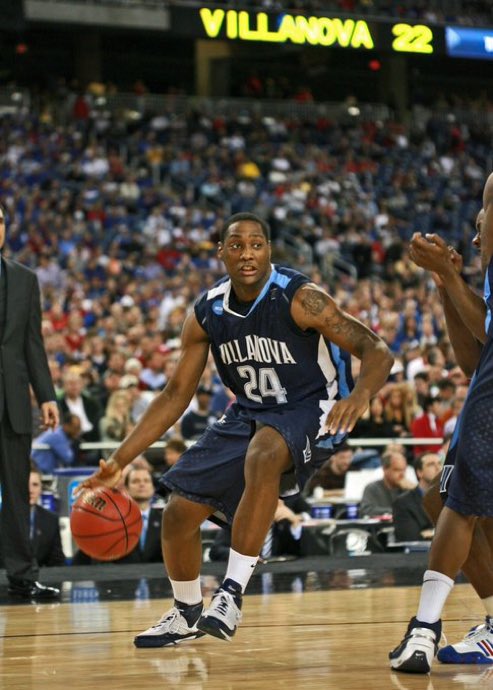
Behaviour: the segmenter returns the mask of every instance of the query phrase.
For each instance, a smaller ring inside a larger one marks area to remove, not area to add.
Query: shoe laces
[[[179,631],[181,612],[175,606],[171,610],[164,614],[161,618],[151,629],[157,629],[165,627],[167,632],[173,633],[177,633]]]
[[[240,611],[236,603],[234,595],[225,590],[219,590],[213,597],[211,603],[210,608],[217,612],[224,617],[228,617],[233,613],[236,619],[240,619],[241,615]]]

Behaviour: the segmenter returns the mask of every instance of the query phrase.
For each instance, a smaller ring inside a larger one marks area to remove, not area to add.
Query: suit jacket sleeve
[[[431,526],[431,523],[427,517],[423,507],[421,494],[415,490],[406,492],[395,500],[392,507],[393,511],[393,518],[395,537],[397,541],[418,541],[422,540],[421,531]]]

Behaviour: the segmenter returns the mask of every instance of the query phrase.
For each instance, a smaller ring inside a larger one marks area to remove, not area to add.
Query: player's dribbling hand
[[[105,486],[111,488],[117,485],[121,478],[122,472],[121,468],[115,460],[111,459],[107,460],[101,459],[99,462],[99,469],[93,474],[83,481],[77,488],[75,493],[78,495],[88,489],[93,489],[101,486]]]

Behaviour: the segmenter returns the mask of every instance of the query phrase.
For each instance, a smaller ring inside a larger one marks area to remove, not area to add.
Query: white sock
[[[489,618],[493,618],[493,596],[491,596],[481,599],[487,615]]]
[[[446,600],[454,584],[454,580],[442,573],[428,569],[424,574],[418,611],[416,617],[420,621],[427,623],[435,623],[440,619],[442,610]]]
[[[258,560],[258,556],[254,557],[243,555],[230,548],[228,564],[225,579],[231,579],[241,585],[243,593],[248,584]]]
[[[198,577],[194,580],[190,581],[175,581],[170,578],[170,582],[172,587],[175,600],[188,605],[196,605],[202,601],[202,594],[201,590],[200,577]]]

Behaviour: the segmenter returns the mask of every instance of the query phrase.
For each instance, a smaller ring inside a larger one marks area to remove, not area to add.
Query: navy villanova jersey
[[[470,384],[467,397],[452,437],[442,476],[441,489],[449,494],[445,505],[463,514],[493,516],[493,474],[492,467],[493,431],[493,297],[492,293],[493,279],[493,258],[486,271],[484,287],[484,298],[486,305],[485,328],[487,339],[483,347],[478,365]]]
[[[274,410],[281,411],[283,405],[293,409],[299,402],[317,401],[321,412],[321,436],[326,416],[337,399],[348,395],[353,386],[349,354],[313,330],[303,331],[296,324],[290,314],[292,298],[299,287],[311,280],[293,269],[273,266],[271,274],[261,293],[245,314],[238,313],[232,306],[231,281],[226,276],[199,298],[195,305],[195,313],[198,321],[209,336],[212,352],[218,372],[225,385],[233,391],[239,404],[252,412]]]

